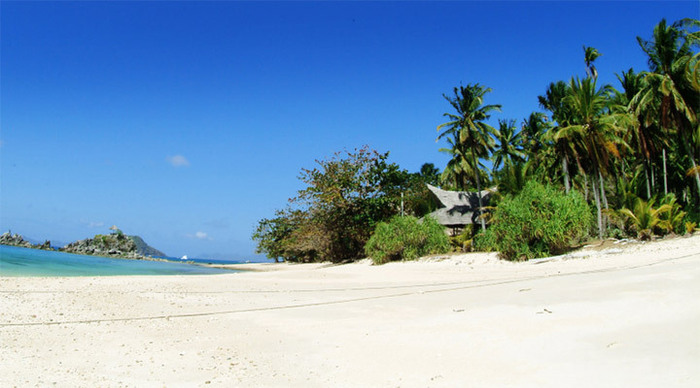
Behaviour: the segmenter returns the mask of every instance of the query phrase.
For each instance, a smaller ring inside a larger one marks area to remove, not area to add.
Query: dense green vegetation
[[[485,102],[491,89],[478,83],[454,88],[452,95],[443,95],[453,110],[445,114],[447,121],[438,127],[438,140],[444,140],[448,146],[439,150],[451,156],[441,174],[433,165],[425,165],[420,172],[411,174],[386,160],[389,155],[363,149],[342,159],[337,155],[329,161],[321,161],[316,169],[302,171],[301,178],[308,188],[300,191],[287,210],[278,211],[275,218],[262,220],[254,235],[259,250],[270,257],[298,261],[332,260],[341,261],[357,259],[363,255],[365,246],[376,226],[401,212],[401,193],[404,193],[404,213],[421,217],[434,207],[423,183],[437,184],[444,189],[479,191],[483,187],[496,187],[503,200],[492,211],[491,227],[487,229],[487,217],[481,217],[474,246],[478,248],[496,248],[507,258],[530,258],[565,249],[584,235],[645,238],[672,233],[679,234],[694,230],[700,216],[700,122],[697,117],[700,106],[700,22],[688,18],[671,24],[662,19],[647,38],[637,37],[637,43],[648,58],[648,70],[638,72],[631,68],[618,73],[619,86],[599,85],[595,63],[604,53],[584,45],[582,56],[585,73],[543,85],[544,94],[536,98],[544,112],[533,112],[518,125],[511,119],[499,119],[497,129],[486,122],[503,107]],[[543,222],[535,229],[516,234],[517,217],[542,211],[542,206],[555,214],[563,213],[561,220]],[[569,229],[573,216],[581,220],[579,228]],[[458,245],[468,246],[469,236],[462,236]],[[588,227],[588,215],[596,221]],[[528,185],[532,180],[543,185]],[[518,195],[527,186],[529,191]]]
[[[519,194],[513,197],[509,196],[500,202],[492,214],[490,227],[484,232],[474,237],[474,248],[478,250],[491,251],[498,251],[501,258],[509,260],[525,260],[563,252],[578,244],[589,233],[593,217],[588,205],[579,193],[572,191],[568,194],[552,186],[546,186],[531,180]]]
[[[252,238],[258,242],[258,252],[267,254],[271,258],[281,257],[288,261],[305,262],[329,260],[335,262],[341,262],[363,258],[364,247],[377,224],[403,212],[406,215],[423,215],[434,207],[425,184],[436,180],[436,168],[430,164],[424,165],[420,172],[412,174],[387,161],[388,153],[381,154],[366,147],[353,152],[337,153],[331,159],[317,161],[318,167],[311,169],[303,169],[299,178],[308,186],[291,199],[287,209],[277,211],[276,217],[260,221]]]
[[[378,225],[374,233],[365,246],[365,253],[372,259],[375,264],[383,264],[390,261],[405,260],[413,260],[424,255],[446,253],[450,248],[450,242],[443,226],[439,224],[432,217],[425,217],[422,222],[413,216],[395,216],[388,222],[383,222]]]

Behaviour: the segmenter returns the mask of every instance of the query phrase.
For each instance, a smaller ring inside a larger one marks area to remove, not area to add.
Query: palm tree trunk
[[[697,166],[695,162],[695,158],[693,153],[690,147],[690,144],[687,139],[687,136],[684,131],[682,137],[682,142],[686,151],[686,152],[689,157],[690,158],[695,177],[696,183],[698,187],[698,192],[700,197],[700,175],[698,172]]]
[[[603,206],[607,209],[609,209],[608,203],[605,191],[604,182],[604,180],[602,175],[599,171],[598,175],[599,175],[600,186],[600,190]]]
[[[690,161],[691,160],[692,167],[694,171],[694,176],[695,174],[696,182],[698,187],[698,191],[700,194],[700,175],[698,172],[698,170],[694,159],[691,155]]]
[[[647,199],[648,201],[651,197],[651,192],[649,175],[648,164],[646,161],[644,164],[644,169],[646,184],[647,195]]]
[[[584,171],[583,175],[584,179],[584,190],[585,188],[584,194],[584,198],[587,203],[588,199],[589,191],[587,175]]]
[[[651,177],[651,188],[654,193],[655,191],[655,177],[653,165],[650,165]]]
[[[601,241],[603,237],[602,230],[603,232],[602,217],[602,213],[601,208],[600,197],[596,185],[596,179],[591,179],[593,193],[596,205],[597,213],[598,236]]]
[[[566,155],[562,158],[562,167],[564,174],[564,180],[565,188],[567,195],[570,191],[570,179],[568,167],[568,159]]]
[[[481,223],[482,231],[486,230],[484,217],[482,217],[482,212],[483,206],[482,202],[480,182],[478,165],[477,165],[475,152],[472,146],[472,159],[473,159],[475,175],[477,187],[477,194],[479,206],[479,216]]]
[[[605,191],[604,180],[602,175],[600,171],[598,173],[600,184],[600,192],[602,200],[603,205],[607,211],[609,207]],[[604,224],[604,228],[607,228],[608,220],[606,215]]]
[[[664,195],[667,196],[668,194],[667,181],[667,177],[666,158],[666,153],[665,148],[662,149],[663,163],[663,167],[664,187]]]

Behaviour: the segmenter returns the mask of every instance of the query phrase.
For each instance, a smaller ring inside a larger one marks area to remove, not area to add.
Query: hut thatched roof
[[[478,197],[476,192],[457,191],[447,191],[428,184],[427,186],[437,199],[442,206],[428,215],[433,217],[442,225],[453,227],[460,227],[477,222],[478,212],[474,213],[479,207]],[[483,206],[487,206],[494,190],[482,190],[481,193]]]

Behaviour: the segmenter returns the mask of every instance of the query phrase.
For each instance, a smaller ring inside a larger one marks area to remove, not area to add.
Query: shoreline
[[[558,255],[521,261],[513,261],[503,260],[497,257],[498,252],[480,252],[458,253],[453,252],[422,257],[415,260],[393,261],[380,265],[376,265],[368,258],[348,263],[334,263],[330,261],[307,263],[285,262],[260,262],[229,264],[203,263],[192,263],[214,268],[229,269],[251,272],[273,272],[303,269],[313,270],[332,267],[355,266],[359,265],[378,268],[385,266],[394,266],[404,264],[409,265],[419,263],[436,263],[453,260],[458,263],[471,258],[479,262],[492,261],[524,266],[552,262],[592,258],[623,253],[624,249],[639,250],[646,246],[652,246],[656,244],[682,244],[685,239],[700,238],[700,232],[689,235],[675,235],[648,241],[644,241],[633,239],[616,239],[610,238],[602,240],[595,240],[584,243],[581,247],[566,253]]]
[[[4,371],[0,386],[121,386],[390,386],[413,387],[436,386],[660,386],[694,386],[700,377],[700,335],[697,330],[700,313],[700,235],[648,242],[589,247],[571,254],[529,262],[508,262],[496,259],[495,254],[468,254],[373,266],[367,261],[342,265],[314,264],[254,263],[235,265],[254,270],[220,275],[130,276],[70,278],[0,278],[0,332]]]

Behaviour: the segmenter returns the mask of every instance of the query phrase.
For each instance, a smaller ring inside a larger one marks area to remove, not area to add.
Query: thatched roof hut
[[[428,184],[428,188],[433,194],[441,206],[429,215],[434,218],[441,224],[447,227],[458,228],[462,228],[467,225],[477,223],[479,214],[478,210],[479,204],[478,197],[476,192],[455,191],[447,191]],[[482,202],[483,206],[488,206],[493,190],[481,190]]]

